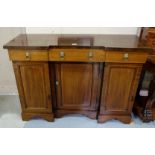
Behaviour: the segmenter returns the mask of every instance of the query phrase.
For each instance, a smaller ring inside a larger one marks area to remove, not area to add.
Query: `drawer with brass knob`
[[[49,61],[64,61],[73,62],[71,61],[78,62],[104,62],[105,60],[105,51],[100,49],[51,49],[49,52]]]
[[[131,52],[115,51],[107,51],[106,54],[106,62],[113,62],[128,63],[145,63],[147,59],[148,55],[147,53],[140,52],[136,51],[138,52]]]
[[[48,51],[46,50],[9,50],[9,54],[10,60],[15,61],[48,61]]]

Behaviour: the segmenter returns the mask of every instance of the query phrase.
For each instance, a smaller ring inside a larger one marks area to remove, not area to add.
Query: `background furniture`
[[[145,42],[146,42],[147,45],[153,48],[153,49],[149,56],[147,61],[144,65],[140,82],[139,87],[137,92],[136,101],[134,105],[134,109],[133,110],[136,115],[137,115],[145,122],[153,121],[155,118],[155,28],[151,28],[142,28],[141,36],[140,39]],[[143,96],[143,95],[139,93],[143,91],[148,92],[148,94]]]
[[[137,36],[127,35],[61,35],[21,35],[8,43],[3,47],[8,49],[10,60],[12,60],[16,78],[22,109],[22,117],[24,121],[34,117],[41,117],[49,121],[53,121],[55,117],[61,117],[67,114],[82,114],[94,119],[98,119],[99,124],[111,119],[117,119],[125,123],[130,123],[132,109],[141,72],[142,66],[146,61],[148,54],[151,49],[139,43],[139,39]]]
[[[146,63],[143,68],[143,72],[139,86],[136,98],[136,101],[134,105],[134,113],[136,114],[145,122],[153,121],[155,118],[155,62],[150,59]],[[143,91],[148,92],[148,95],[144,96],[139,93]]]

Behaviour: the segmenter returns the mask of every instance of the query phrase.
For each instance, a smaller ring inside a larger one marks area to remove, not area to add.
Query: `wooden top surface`
[[[81,35],[75,34],[77,35],[70,35],[64,34],[66,35],[50,34],[31,34],[25,35],[27,34],[21,34],[3,46],[4,48],[9,49],[39,49],[58,48],[73,48],[71,47],[78,48],[101,48],[107,50],[126,50],[124,49],[131,51],[137,50],[150,51],[152,50],[151,47],[147,47],[145,42],[140,42],[138,37],[135,35],[90,35],[92,34],[85,35],[79,34]]]

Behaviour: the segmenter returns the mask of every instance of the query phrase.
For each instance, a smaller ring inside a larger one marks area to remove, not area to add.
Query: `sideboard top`
[[[80,34],[72,35],[66,34],[62,35],[58,34],[20,34],[20,35],[13,39],[2,47],[9,49],[40,49],[59,48],[65,48],[63,47],[69,48],[73,48],[71,47],[78,48],[102,48],[106,50],[120,50],[124,49],[131,50],[129,49],[136,50],[151,50],[151,48],[147,46],[145,42],[140,42],[138,37],[135,35],[90,35],[92,34],[84,35]]]

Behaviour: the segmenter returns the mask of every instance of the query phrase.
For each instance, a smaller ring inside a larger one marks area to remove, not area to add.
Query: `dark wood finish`
[[[9,50],[9,54],[10,60],[15,61],[48,61],[48,51],[46,50],[31,50],[31,52],[28,50]]]
[[[128,123],[130,123],[131,119],[131,113],[137,88],[142,66],[141,64],[129,64],[107,63],[105,67],[103,85],[102,93],[101,98],[100,114],[99,115],[98,122],[104,122],[110,119],[118,119],[123,122]]]
[[[98,118],[98,122],[104,122],[110,119],[118,119],[125,123],[129,123],[131,119],[131,112],[140,74],[142,64],[146,61],[148,54],[152,49],[148,47],[145,41],[139,42],[139,38],[134,35],[56,35],[33,35],[20,35],[3,46],[9,50],[9,56],[13,63],[16,79],[22,107],[22,116],[23,120],[28,120],[34,117],[41,117],[49,121],[52,121],[54,117],[60,117],[67,114],[82,114],[94,119]],[[104,64],[106,62],[105,72],[104,70]]]
[[[91,64],[85,63],[58,63],[60,64],[56,64],[56,74],[57,94],[57,104],[56,108],[58,109],[57,113],[59,112],[63,112],[58,110],[66,110],[68,114],[69,113],[78,113],[75,111],[83,111],[82,114],[86,114],[92,118],[92,112],[88,112],[90,111],[94,111],[97,116],[97,112],[99,104],[100,90],[100,86],[102,71],[102,64],[96,63],[95,64],[89,63]]]
[[[49,61],[68,62],[104,62],[105,60],[105,51],[100,49],[75,49],[77,48],[72,49],[68,49],[64,48],[66,49],[51,49],[49,52]],[[64,57],[61,57],[60,55],[62,51],[64,55]]]
[[[131,121],[131,116],[129,115],[121,115],[115,114],[112,114],[108,115],[99,115],[98,118],[98,123],[103,123],[108,121],[109,120],[113,119],[118,120],[126,124],[129,124]]]
[[[152,49],[143,41],[144,42],[139,42],[139,38],[135,35],[104,35],[98,34],[100,35],[89,34],[91,35],[73,34],[46,34],[23,34],[18,36],[2,47],[9,49],[23,49],[27,50],[38,49],[42,49],[59,48],[92,48],[90,49],[96,48],[100,48],[106,50],[115,50],[119,51],[124,50],[122,51],[127,50],[131,52],[139,50],[146,51],[146,52]],[[64,39],[62,41],[61,37],[62,38]],[[87,39],[90,38],[90,41]]]
[[[155,28],[148,28],[148,32],[146,37],[148,46],[155,48]]]
[[[144,42],[146,45],[147,46],[152,48],[152,52],[151,56],[153,54],[154,56],[155,52],[155,27],[144,27],[142,28],[141,29],[140,42]]]
[[[143,121],[143,122],[147,122],[154,121],[155,119],[155,98],[154,94],[155,88],[155,65],[154,61],[149,61],[144,65],[140,82],[134,106],[133,112],[140,117]],[[146,71],[148,71],[153,74],[154,77],[153,78],[150,82],[148,90],[148,96],[140,96],[139,91],[144,88],[142,88],[142,83],[144,79],[144,75]]]
[[[97,117],[98,111],[86,110],[68,110],[64,109],[66,110],[61,110],[57,109],[57,111],[56,109],[54,113],[56,118],[60,118],[66,115],[78,114],[87,116],[88,117],[92,119],[96,119]]]
[[[19,92],[20,99],[22,108],[22,112],[23,120],[26,120],[33,117],[39,116],[52,121],[53,119],[52,107],[51,100],[51,91],[50,87],[48,63],[44,62],[14,62],[13,64],[18,88]]]
[[[42,118],[50,122],[54,121],[54,117],[53,114],[49,113],[32,113],[22,112],[22,120],[25,121],[29,121],[31,119],[38,118]]]
[[[155,98],[153,94],[155,90],[155,28],[153,27],[144,27],[146,28],[142,28],[141,36],[141,40],[145,40],[145,41],[147,45],[148,46],[152,47],[152,51],[148,57],[148,59],[143,68],[143,69],[139,86],[137,93],[136,100],[134,105],[133,112],[141,118],[143,122],[149,122],[155,120]],[[153,81],[147,81],[150,82],[148,89],[147,87],[148,92],[148,96],[142,96],[139,94],[142,88],[142,84],[144,80],[144,76],[146,71],[148,71],[154,75],[154,79],[151,80]]]
[[[106,60],[104,61],[109,62],[124,63],[145,63],[147,59],[148,54],[145,52],[125,52],[121,51],[123,52],[117,51],[110,51],[106,53]],[[124,56],[128,55],[127,56],[127,57]]]

